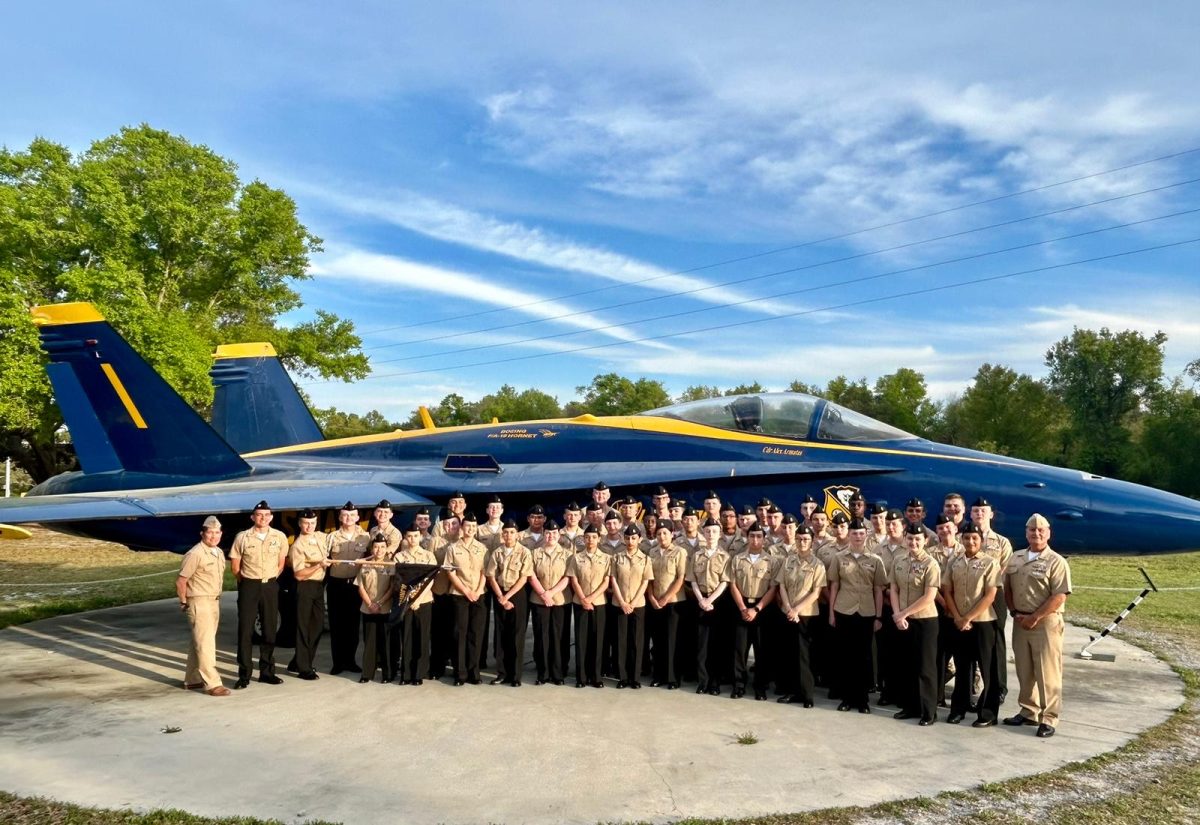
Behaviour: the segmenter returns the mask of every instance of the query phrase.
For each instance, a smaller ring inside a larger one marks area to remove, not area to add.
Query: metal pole
[[[1115,630],[1118,626],[1146,597],[1150,592],[1159,592],[1157,588],[1143,567],[1138,568],[1146,582],[1147,586],[1109,625],[1102,630],[1098,636],[1089,636],[1089,641],[1077,655],[1077,658],[1088,660],[1099,659],[1110,661],[1115,660],[1115,656],[1096,656],[1091,653],[1091,649],[1108,635]]]
[[[11,497],[11,458],[6,457],[5,462],[5,498]]]

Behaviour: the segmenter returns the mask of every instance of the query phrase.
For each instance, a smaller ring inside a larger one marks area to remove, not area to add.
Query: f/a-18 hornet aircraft
[[[456,490],[471,497],[500,493],[511,513],[534,504],[561,507],[600,480],[626,494],[645,497],[659,483],[697,507],[711,489],[730,502],[747,503],[766,497],[794,512],[804,494],[824,495],[826,511],[844,509],[853,491],[896,507],[912,496],[939,503],[949,491],[988,498],[995,511],[993,529],[1021,542],[1024,520],[1035,511],[1051,519],[1054,547],[1068,553],[1144,553],[1200,549],[1200,502],[1145,486],[924,440],[820,398],[796,393],[760,393],[689,402],[626,416],[595,416],[437,428],[423,408],[424,429],[326,440],[268,343],[219,346],[211,374],[217,391],[210,426],[126,343],[90,303],[67,303],[32,309],[48,361],[46,368],[82,468],[45,480],[23,498],[0,502],[0,521],[16,524],[40,523],[61,531],[125,544],[131,548],[184,551],[194,542],[201,515],[216,514],[236,526],[260,499],[267,499],[286,524],[305,507],[331,512],[348,500],[366,506],[388,498],[402,524],[415,509],[440,505]]]

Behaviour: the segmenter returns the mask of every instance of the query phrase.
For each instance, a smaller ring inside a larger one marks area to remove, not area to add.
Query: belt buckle
[[[271,580],[267,578],[263,578],[262,580],[261,578],[261,583],[267,583]]]

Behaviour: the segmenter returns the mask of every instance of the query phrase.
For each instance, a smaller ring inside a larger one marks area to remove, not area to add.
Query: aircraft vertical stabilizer
[[[214,355],[215,362],[210,372],[215,391],[212,418],[212,428],[234,448],[241,453],[322,441],[324,436],[296,387],[280,362],[273,347],[268,343],[245,343],[219,346]]]
[[[46,367],[84,473],[119,471],[175,476],[188,479],[218,479],[250,474],[250,468],[238,454],[148,365],[89,303],[71,303],[34,307],[30,313],[40,329],[41,345],[51,361]]]

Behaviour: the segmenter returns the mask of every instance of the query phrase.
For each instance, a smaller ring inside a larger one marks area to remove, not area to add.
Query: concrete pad
[[[1057,736],[1039,741],[1030,727],[979,729],[941,724],[926,729],[892,719],[888,708],[869,716],[839,713],[824,699],[814,708],[695,695],[692,688],[627,690],[534,686],[529,672],[525,686],[359,685],[356,678],[324,676],[314,684],[287,677],[280,687],[258,684],[222,699],[180,689],[186,653],[186,624],[173,599],[52,619],[0,632],[0,788],[88,805],[150,809],[170,806],[205,815],[250,815],[289,822],[313,818],[359,823],[566,822],[747,816],[896,800],[1041,772],[1115,748],[1168,717],[1182,702],[1182,684],[1167,666],[1133,646],[1107,639],[1101,648],[1118,655],[1115,664],[1065,659],[1065,712]],[[222,605],[219,666],[231,687],[235,672],[235,604],[228,595]],[[1067,626],[1066,649],[1071,654],[1086,642],[1086,631]],[[1013,695],[1001,711],[1015,713],[1016,678],[1009,668]],[[759,744],[741,747],[734,739],[751,730]],[[281,672],[291,650],[281,650]]]

